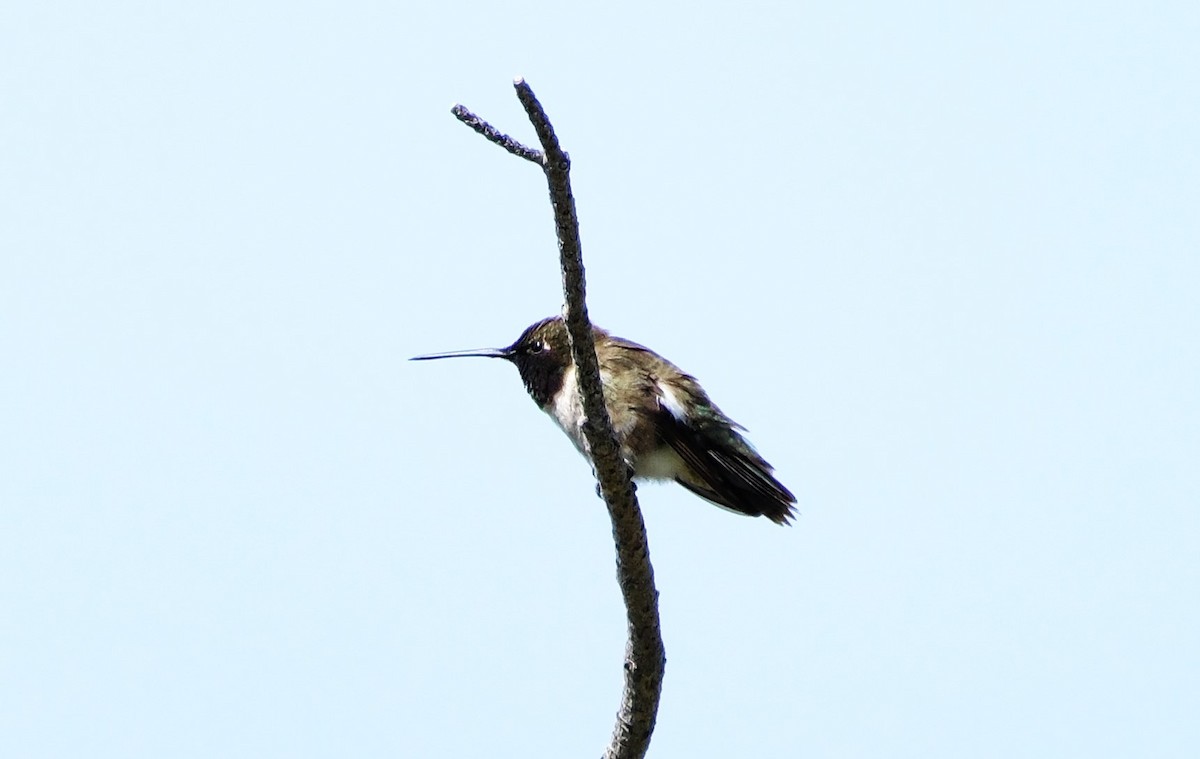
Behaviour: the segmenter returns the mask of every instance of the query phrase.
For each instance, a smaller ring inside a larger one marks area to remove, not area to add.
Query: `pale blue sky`
[[[652,757],[1197,757],[1200,747],[1200,15],[1195,3],[829,4],[529,4],[283,3],[10,3],[0,10],[0,757],[253,757],[598,756],[617,710],[624,632],[607,519],[584,463],[501,362],[407,363],[415,353],[503,344],[562,305],[550,210],[541,173],[459,126],[448,110],[458,100],[527,142],[534,139],[509,85],[516,74],[531,81],[573,157],[593,318],[619,334],[652,346],[701,379],[799,496],[802,516],[791,530],[721,512],[674,486],[641,488],[660,591],[669,667]]]

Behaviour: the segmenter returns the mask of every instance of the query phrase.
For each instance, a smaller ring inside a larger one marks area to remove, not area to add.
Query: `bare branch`
[[[621,707],[606,758],[644,757],[654,728],[665,663],[657,601],[644,523],[603,399],[602,386],[585,296],[585,278],[575,205],[569,181],[570,159],[559,145],[551,123],[528,84],[519,78],[514,84],[518,96],[536,130],[545,156],[544,165],[555,215],[566,304],[565,320],[568,328],[587,424],[584,428],[600,487],[610,515],[617,552],[618,579],[626,606],[629,637],[626,650],[625,685]]]
[[[584,429],[600,491],[610,513],[617,556],[617,575],[627,613],[628,631],[622,700],[612,738],[605,752],[605,759],[641,759],[646,754],[655,725],[665,665],[656,591],[644,523],[627,466],[622,459],[603,397],[603,390],[585,299],[585,281],[576,211],[569,180],[570,159],[560,146],[549,119],[528,84],[519,78],[514,84],[518,97],[537,132],[543,151],[533,151],[502,134],[461,106],[454,107],[456,116],[489,139],[521,157],[539,162],[545,171],[554,210],[566,304],[565,314],[586,420]]]
[[[470,127],[490,141],[501,146],[513,154],[540,165],[544,162],[542,152],[526,146],[509,136],[504,134],[461,104],[457,104],[452,107],[452,114],[463,123]]]

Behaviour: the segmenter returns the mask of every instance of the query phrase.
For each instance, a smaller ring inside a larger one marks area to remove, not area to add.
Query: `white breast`
[[[548,403],[543,409],[569,437],[582,455],[590,461],[589,449],[582,429],[584,413],[577,385],[575,367],[571,366],[565,372],[563,378],[563,390]],[[674,479],[681,473],[686,471],[686,466],[678,454],[668,446],[663,446],[639,458],[635,474],[636,479]],[[659,389],[668,410],[681,418],[683,414],[682,406],[669,387],[660,385]],[[615,429],[619,439],[623,438],[630,430]]]
[[[582,404],[577,385],[575,367],[571,364],[564,373],[562,390],[543,408],[568,436],[583,455],[590,458],[582,429],[584,414]]]

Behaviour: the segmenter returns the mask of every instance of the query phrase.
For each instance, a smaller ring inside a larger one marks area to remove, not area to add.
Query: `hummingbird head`
[[[528,327],[515,342],[505,348],[458,351],[417,356],[409,360],[431,360],[458,357],[478,357],[501,358],[515,364],[527,390],[539,406],[545,407],[561,387],[566,370],[572,363],[569,340],[565,325],[561,317],[549,317]]]

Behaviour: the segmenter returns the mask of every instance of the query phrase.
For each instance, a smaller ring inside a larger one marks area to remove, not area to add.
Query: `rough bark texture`
[[[541,166],[546,174],[555,217],[565,298],[564,317],[570,337],[587,422],[584,427],[601,493],[611,517],[617,558],[617,577],[627,611],[628,633],[624,667],[624,688],[612,739],[604,754],[606,759],[639,759],[646,754],[655,725],[665,665],[657,598],[644,523],[627,468],[622,460],[603,398],[603,391],[585,299],[586,290],[577,217],[569,180],[570,159],[559,145],[551,123],[529,86],[520,78],[514,83],[518,97],[536,131],[543,150],[530,149],[496,129],[459,104],[451,110],[457,118],[506,150]]]

